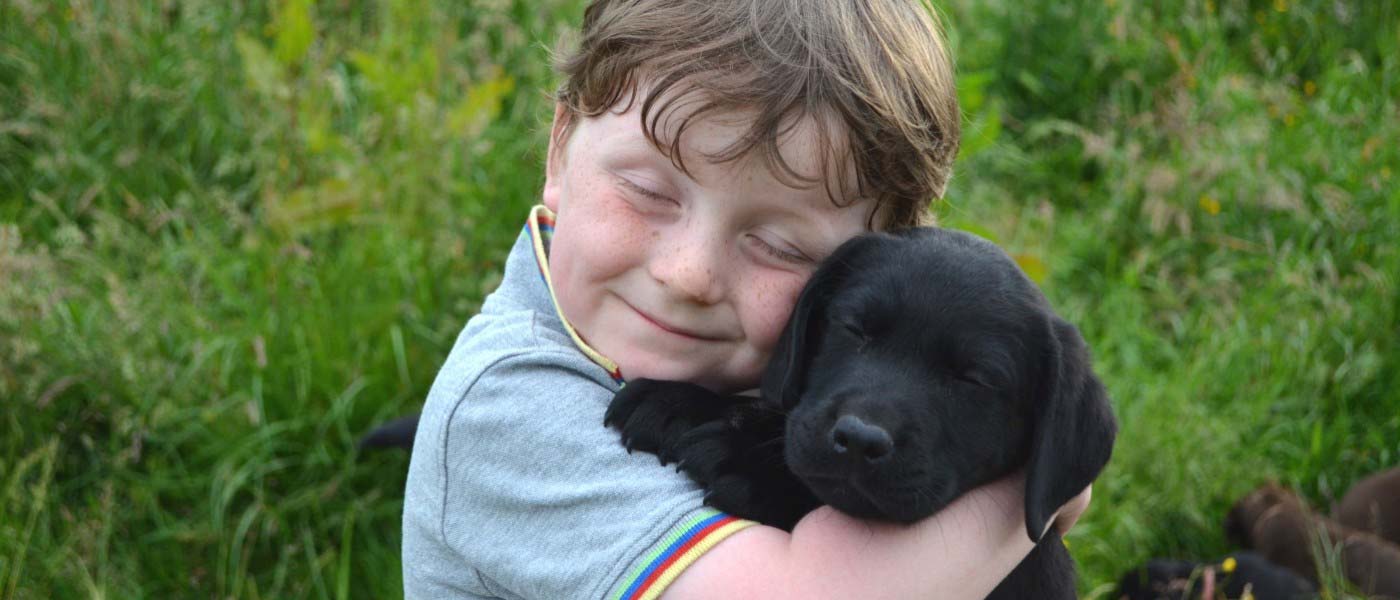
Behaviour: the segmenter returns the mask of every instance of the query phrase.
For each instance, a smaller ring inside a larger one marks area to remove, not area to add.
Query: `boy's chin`
[[[653,357],[638,357],[630,363],[619,360],[619,364],[624,377],[628,379],[647,379],[690,382],[720,394],[731,394],[755,388],[760,374],[757,370],[749,374],[732,373],[721,367],[698,367],[693,363],[682,364],[672,361],[657,360]]]

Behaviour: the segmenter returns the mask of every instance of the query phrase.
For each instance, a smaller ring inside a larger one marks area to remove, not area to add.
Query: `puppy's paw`
[[[628,383],[615,395],[605,414],[604,423],[621,431],[623,444],[629,451],[638,450],[655,453],[663,464],[675,461],[674,447],[683,434],[699,424],[719,418],[729,404],[724,397],[690,383],[637,379]]]
[[[720,475],[709,487],[704,497],[705,504],[740,518],[761,521],[763,517],[755,512],[755,504],[753,496],[753,485],[747,478],[734,474]]]
[[[801,517],[819,504],[810,490],[787,469],[782,456],[783,417],[779,414],[749,405],[738,405],[721,419],[706,422],[684,432],[668,451],[678,459],[678,468],[706,489],[706,504],[739,517],[790,530]]]
[[[708,487],[713,486],[723,475],[734,472],[735,460],[742,457],[747,448],[744,437],[726,420],[711,420],[691,428],[681,433],[668,448],[668,453],[674,456],[678,462],[678,469],[684,472],[693,480]]]

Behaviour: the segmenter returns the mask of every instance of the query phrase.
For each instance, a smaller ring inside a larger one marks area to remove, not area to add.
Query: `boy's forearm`
[[[826,506],[810,514],[795,528],[792,543],[794,564],[801,574],[797,580],[812,582],[812,587],[801,597],[920,598],[982,598],[989,594],[1035,546],[1025,533],[1022,478],[1010,477],[971,491],[935,515],[907,527],[852,519]]]
[[[790,536],[772,528],[752,528],[719,545],[676,582],[666,598],[762,597],[767,598],[983,598],[1035,547],[1025,534],[1022,477],[1015,475],[971,491],[935,515],[909,526],[860,521],[823,506],[803,519]]]

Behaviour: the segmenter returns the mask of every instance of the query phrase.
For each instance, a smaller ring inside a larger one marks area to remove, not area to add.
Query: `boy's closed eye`
[[[759,235],[753,234],[747,234],[745,238],[750,245],[774,259],[797,266],[806,266],[814,264],[814,260],[796,248],[788,249],[781,247],[782,242],[769,242]]]
[[[632,181],[624,177],[618,176],[617,180],[620,185],[633,193],[647,200],[663,205],[671,205],[678,206],[678,202],[668,196]]]
[[[763,231],[764,235],[750,233],[745,235],[745,242],[765,257],[785,263],[784,267],[805,267],[815,264],[816,260],[796,246],[781,239],[778,235]],[[618,174],[616,181],[623,188],[648,204],[639,208],[646,212],[679,208],[681,204],[671,197]],[[766,234],[770,239],[765,239]]]

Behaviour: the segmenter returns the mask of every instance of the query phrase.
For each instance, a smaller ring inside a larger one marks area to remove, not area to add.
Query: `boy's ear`
[[[555,213],[559,212],[564,157],[564,148],[566,141],[561,136],[569,122],[571,117],[563,103],[556,102],[556,108],[548,140],[545,175],[546,178],[542,195],[542,200],[546,207]]]

